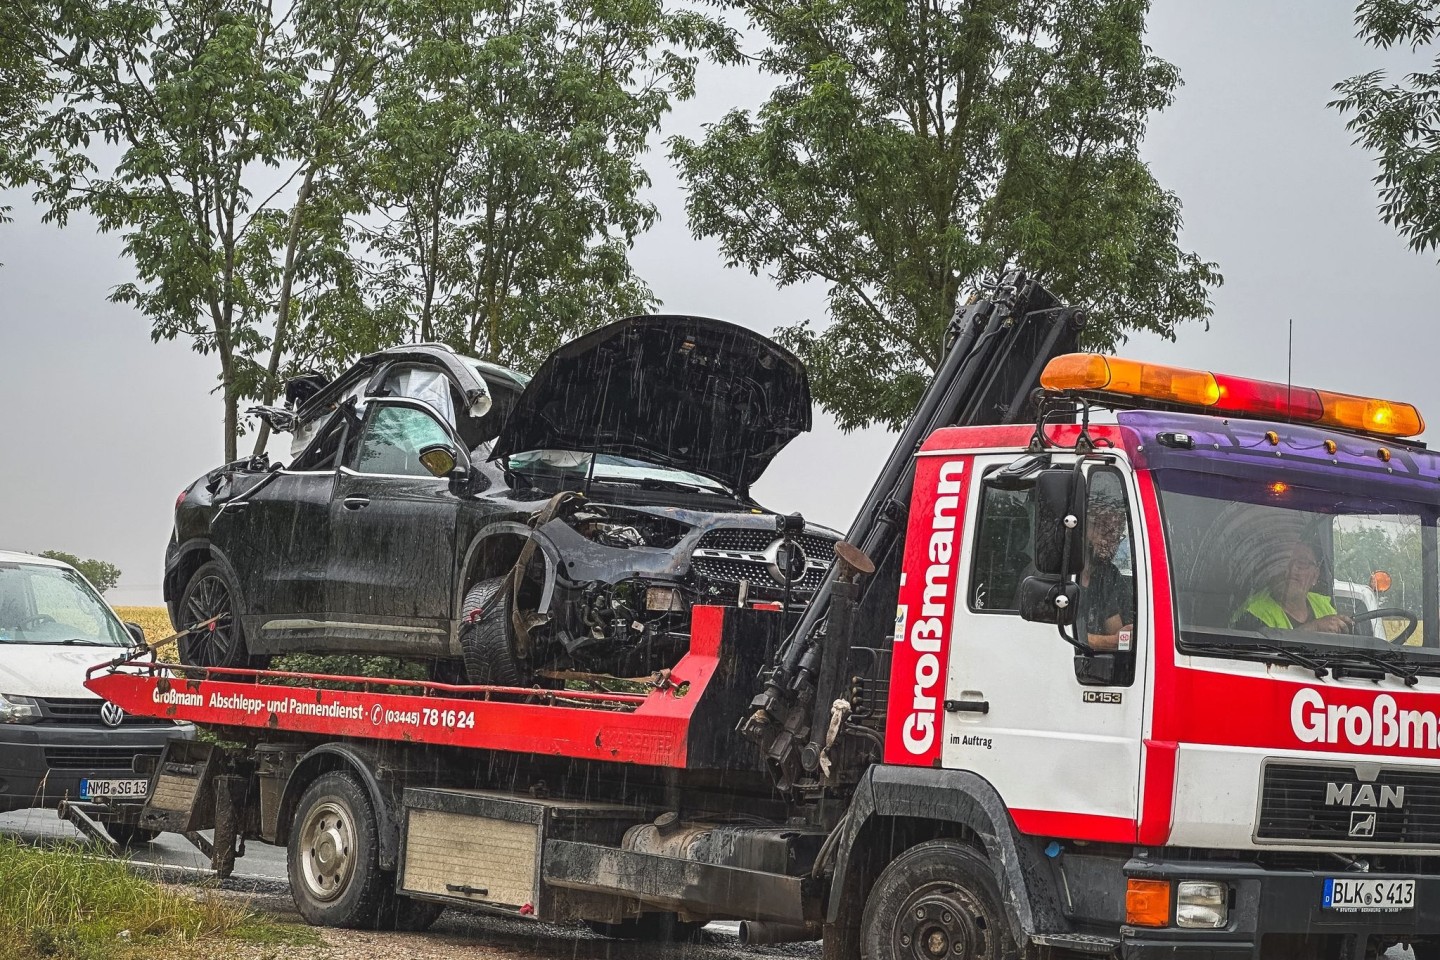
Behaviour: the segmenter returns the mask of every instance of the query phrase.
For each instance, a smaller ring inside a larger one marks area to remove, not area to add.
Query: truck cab
[[[1052,873],[1059,908],[1074,931],[1112,937],[1125,956],[1327,956],[1372,936],[1371,946],[1414,941],[1419,956],[1437,955],[1423,937],[1440,911],[1440,649],[1436,531],[1440,507],[1440,457],[1396,435],[1424,428],[1417,412],[1405,405],[1078,354],[1053,361],[1041,382],[1088,413],[1099,402],[1121,408],[1107,425],[954,427],[934,431],[918,453],[895,624],[884,763],[974,773],[990,788]]]

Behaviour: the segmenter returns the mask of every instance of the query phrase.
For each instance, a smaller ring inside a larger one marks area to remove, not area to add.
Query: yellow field
[[[122,620],[139,624],[143,628],[148,644],[172,635],[174,631],[170,623],[167,610],[164,606],[115,606],[114,610]],[[159,659],[174,662],[178,655],[173,643],[161,648],[159,652]]]

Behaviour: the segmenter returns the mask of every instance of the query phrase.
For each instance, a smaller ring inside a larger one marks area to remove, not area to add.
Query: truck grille
[[[60,724],[102,726],[101,709],[104,701],[98,698],[41,698],[39,701],[43,717],[46,722]],[[121,726],[157,725],[162,726],[172,725],[170,721],[149,717],[127,714],[122,719]]]
[[[1264,767],[1260,816],[1256,837],[1260,839],[1336,843],[1345,845],[1382,844],[1440,845],[1440,772],[1384,768],[1373,781],[1360,781],[1353,767],[1343,764],[1271,764]]]
[[[742,579],[750,581],[752,589],[776,594],[784,588],[768,571],[769,561],[764,554],[779,537],[771,530],[744,528],[723,528],[709,531],[700,538],[692,559],[692,569],[700,576],[716,584],[737,585]],[[819,587],[833,559],[835,540],[818,534],[803,534],[795,538],[807,556],[809,562],[805,575],[793,586],[796,591],[811,592]]]
[[[132,770],[133,758],[138,755],[160,756],[163,747],[47,747],[44,751],[46,765],[52,769],[93,771],[108,770]]]

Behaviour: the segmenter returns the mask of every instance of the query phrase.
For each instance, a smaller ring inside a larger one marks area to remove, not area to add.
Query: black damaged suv
[[[621,320],[559,348],[532,379],[428,344],[397,347],[364,357],[334,382],[302,377],[287,387],[287,409],[257,412],[295,438],[288,466],[253,458],[213,470],[182,493],[166,558],[165,595],[175,627],[212,622],[180,643],[182,660],[197,666],[248,666],[282,653],[370,653],[433,661],[438,675],[480,683],[529,685],[542,667],[638,675],[673,664],[687,645],[691,604],[790,600],[801,607],[826,574],[838,533],[811,526],[782,542],[774,515],[751,500],[749,488],[785,444],[810,427],[810,396],[805,370],[795,357],[761,335],[725,322],[685,316],[649,316]]]

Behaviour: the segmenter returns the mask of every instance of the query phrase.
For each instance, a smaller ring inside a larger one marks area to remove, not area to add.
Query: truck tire
[[[151,842],[159,836],[160,831],[146,828],[141,828],[133,824],[107,824],[106,829],[112,838],[122,847],[126,848]]]
[[[959,841],[942,839],[924,842],[903,852],[882,871],[867,899],[861,921],[860,954],[863,960],[1016,960],[1028,954],[1016,945],[991,869],[983,855]]]
[[[680,920],[675,913],[660,912],[656,913],[645,913],[637,917],[617,922],[585,921],[587,928],[599,935],[618,940],[662,943],[667,942],[697,942],[705,923]]]
[[[462,604],[462,619],[459,634],[468,679],[471,684],[519,687],[530,686],[535,678],[528,664],[516,654],[511,615],[513,600],[509,590],[509,576],[503,576],[478,582],[469,589]]]
[[[380,869],[378,861],[379,844],[376,815],[367,792],[349,771],[333,770],[318,776],[305,790],[297,806],[288,844],[288,872],[293,899],[301,916],[311,925],[353,928],[371,928],[382,925],[388,898],[394,898],[392,875]]]
[[[258,658],[250,656],[236,606],[235,592],[222,565],[212,560],[200,566],[187,583],[176,608],[178,618],[177,629],[210,620],[218,615],[220,619],[207,628],[182,637],[177,643],[181,662],[187,666],[241,668],[263,666],[268,658]]]

